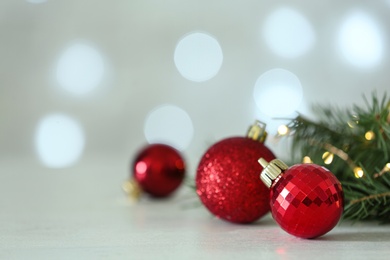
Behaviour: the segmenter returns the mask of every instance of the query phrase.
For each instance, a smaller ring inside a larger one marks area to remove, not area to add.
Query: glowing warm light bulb
[[[280,136],[284,136],[285,135],[289,132],[289,128],[285,125],[280,125],[278,128],[278,133]]]
[[[388,172],[390,172],[390,163],[387,163],[379,173],[374,174],[375,179],[376,178],[379,177],[385,173]]]
[[[367,131],[365,134],[365,136],[366,140],[370,141],[374,139],[375,137],[375,133],[372,131]]]
[[[364,176],[364,172],[362,168],[360,167],[355,167],[354,170],[353,169],[356,178],[362,178]]]
[[[328,165],[332,163],[334,156],[333,154],[329,152],[325,152],[322,157],[322,160],[323,158],[325,164],[329,164]]]
[[[309,156],[304,156],[302,162],[305,164],[313,163],[313,162]]]

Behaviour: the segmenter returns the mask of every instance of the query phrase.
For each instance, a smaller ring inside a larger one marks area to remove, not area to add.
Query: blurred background
[[[181,151],[187,160],[190,176],[194,174],[199,159],[210,145],[224,137],[245,135],[248,127],[257,119],[267,123],[268,138],[266,144],[281,158],[289,158],[288,144],[275,138],[279,126],[285,124],[299,113],[313,117],[310,107],[317,104],[342,107],[363,103],[363,95],[370,96],[374,91],[381,97],[389,88],[389,58],[390,0],[369,1],[263,1],[247,0],[241,1],[169,0],[163,1],[141,0],[118,0],[114,1],[94,0],[1,0],[0,7],[0,174],[3,195],[1,201],[3,206],[46,200],[42,207],[48,209],[47,205],[75,205],[82,193],[91,202],[108,194],[119,194],[121,182],[128,177],[130,164],[139,149],[149,143],[162,142],[173,146]]]

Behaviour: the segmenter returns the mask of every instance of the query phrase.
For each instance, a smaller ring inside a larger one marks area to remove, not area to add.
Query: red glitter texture
[[[277,223],[287,232],[298,237],[305,238],[314,238],[323,235],[335,227],[341,217],[343,210],[343,193],[341,185],[337,178],[328,170],[321,166],[313,164],[300,164],[292,166],[288,169],[277,178],[271,187],[270,198],[271,208],[272,214]]]
[[[185,167],[183,159],[177,150],[167,145],[161,144],[153,144],[146,147],[138,153],[132,165],[132,170],[134,178],[140,186],[142,190],[151,195],[157,197],[164,197],[169,195],[177,189],[184,179],[185,173]]]
[[[267,160],[271,160],[275,158],[274,154],[262,143],[245,137],[233,137],[222,140],[210,147],[202,157],[197,169],[196,182],[197,193],[201,201],[211,213],[220,218],[231,222],[240,223],[250,223],[260,218],[269,211],[269,190],[259,179],[258,173],[263,169],[257,162],[258,158],[262,157]]]

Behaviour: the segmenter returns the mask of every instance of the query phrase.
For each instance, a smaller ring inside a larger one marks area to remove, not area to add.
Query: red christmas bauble
[[[270,202],[272,215],[276,222],[288,233],[301,238],[313,238],[321,236],[328,232],[336,226],[342,215],[344,203],[343,193],[341,184],[335,176],[326,168],[315,164],[298,164],[284,170],[280,175],[276,177],[271,186],[270,195]]]
[[[185,166],[184,161],[180,154],[176,149],[164,144],[152,144],[141,150],[136,157],[132,165],[132,171],[134,179],[144,192],[156,197],[164,197],[169,195],[177,189],[183,181],[185,174]]]
[[[201,201],[204,205],[211,213],[220,218],[231,222],[240,223],[250,223],[260,218],[269,211],[269,192],[266,186],[258,180],[258,172],[262,170],[262,166],[257,163],[258,156],[271,160],[275,158],[274,154],[261,142],[244,137],[231,137],[218,142],[210,147],[206,152],[201,159],[197,169],[196,180],[196,189]]]

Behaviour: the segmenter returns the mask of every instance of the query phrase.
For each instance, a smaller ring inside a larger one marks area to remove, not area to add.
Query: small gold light
[[[350,121],[347,122],[347,123],[350,128],[354,128],[356,124],[355,123],[355,122],[350,120]]]
[[[360,167],[355,167],[353,171],[354,171],[354,174],[356,178],[362,178],[364,176],[364,172],[362,168]]]
[[[313,163],[313,162],[309,156],[304,156],[302,161],[304,164]]]
[[[326,152],[322,155],[322,159],[323,159],[325,164],[329,164],[328,165],[332,163],[334,157],[333,153],[327,152]]]
[[[365,136],[366,140],[370,141],[374,139],[375,137],[375,135],[373,131],[367,131],[365,134]]]
[[[278,135],[282,136],[286,135],[289,131],[289,128],[285,125],[280,125],[278,128]]]
[[[379,173],[374,174],[375,179],[376,178],[382,176],[384,173],[389,172],[390,172],[390,163],[387,163]]]

